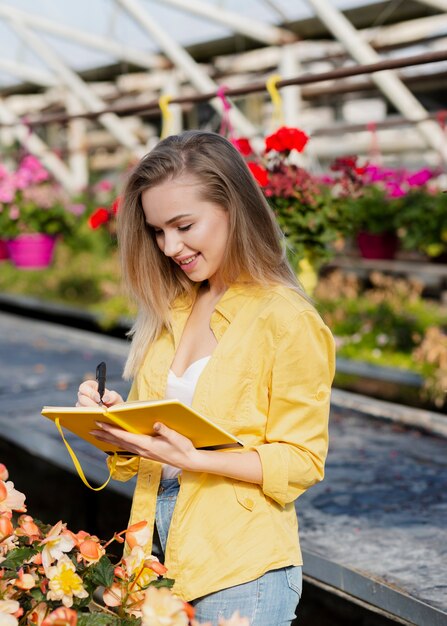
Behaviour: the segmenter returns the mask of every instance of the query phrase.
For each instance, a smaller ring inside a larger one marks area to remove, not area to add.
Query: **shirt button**
[[[244,504],[248,509],[252,509],[254,506],[254,502],[251,498],[247,498],[244,500]]]

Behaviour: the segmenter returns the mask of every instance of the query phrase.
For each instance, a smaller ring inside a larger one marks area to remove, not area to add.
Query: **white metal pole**
[[[170,134],[177,134],[181,132],[183,128],[182,117],[182,112],[181,105],[177,104],[169,104],[169,111],[171,116],[170,121]],[[178,78],[176,69],[174,69],[169,72],[163,88],[163,94],[173,97],[178,96],[179,90]]]
[[[116,0],[146,32],[150,37],[154,39],[164,52],[178,68],[183,70],[185,74],[198,91],[202,93],[217,91],[218,86],[212,79],[211,80],[194,60],[166,31],[162,29],[141,5],[138,0]],[[255,128],[236,107],[232,107],[230,114],[231,120],[234,126],[242,135],[252,136],[257,133]],[[223,107],[221,101],[216,98],[209,102],[219,113],[222,113]]]
[[[4,102],[0,100],[0,121],[9,125],[15,124],[9,128],[16,138],[30,153],[34,154],[61,185],[70,193],[76,193],[80,190],[67,167],[49,148],[39,137],[23,124]]]
[[[365,64],[381,61],[380,57],[339,10],[326,0],[307,0],[321,20],[342,44],[355,60]],[[406,118],[416,121],[424,119],[427,115],[426,110],[397,76],[394,71],[387,70],[372,74],[372,78],[382,92]],[[433,121],[420,121],[416,125],[428,145],[438,151],[447,162],[447,144],[444,134],[437,123]]]
[[[295,126],[299,124],[299,113],[302,108],[301,89],[299,86],[291,86],[281,89],[281,94],[283,102],[284,121],[287,126]],[[280,61],[278,67],[279,73],[282,79],[286,79],[298,76],[303,71],[297,55],[293,48],[284,45],[281,49]]]
[[[34,50],[51,68],[62,82],[89,110],[96,111],[100,111],[105,108],[105,104],[87,85],[75,72],[65,65],[53,50],[40,38],[27,27],[14,17],[10,23],[13,28],[26,44]],[[110,113],[106,113],[98,117],[99,122],[112,134],[118,142],[130,150],[137,156],[142,156],[144,149],[132,133],[115,114]]]
[[[0,58],[0,68],[11,75],[16,76],[26,81],[29,81],[33,83],[47,87],[54,87],[57,83],[56,79],[48,72],[19,63]]]
[[[19,10],[11,6],[0,3],[0,16],[7,19],[16,18],[25,24],[29,24],[33,29],[46,32],[64,39],[73,41],[81,45],[107,53],[118,59],[130,62],[140,67],[145,67],[149,69],[162,69],[167,67],[167,62],[161,55],[151,54],[143,50],[138,50],[127,43],[123,44],[111,40],[96,34],[92,34],[85,31],[80,31],[74,28],[53,21],[35,14]]]
[[[68,163],[77,187],[84,188],[88,185],[88,165],[86,129],[86,119],[76,118],[69,121],[67,127],[67,145],[69,150],[68,157]],[[78,99],[70,93],[67,93],[65,100],[67,113],[72,114],[77,114],[82,112]]]
[[[296,36],[292,32],[285,29],[270,25],[255,18],[249,18],[237,13],[226,10],[209,2],[204,2],[201,0],[176,0],[161,0],[164,5],[168,4],[186,12],[195,14],[228,27],[233,31],[243,34],[253,39],[269,45],[274,45],[292,42],[296,40]]]

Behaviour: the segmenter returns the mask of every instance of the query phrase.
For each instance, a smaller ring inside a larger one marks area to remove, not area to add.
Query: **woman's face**
[[[193,176],[185,175],[178,179],[167,181],[142,193],[142,204],[147,224],[154,230],[157,243],[161,251],[178,265],[193,282],[209,281],[210,285],[218,283],[219,275],[229,235],[229,213],[219,205],[208,201],[202,200],[199,195],[199,181]]]

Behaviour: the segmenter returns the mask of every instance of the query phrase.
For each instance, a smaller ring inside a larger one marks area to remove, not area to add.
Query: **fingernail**
[[[105,394],[102,399],[103,403],[107,403],[110,402],[110,398],[111,399],[109,394]]]
[[[161,426],[160,423],[155,423],[153,427],[155,431],[159,431]]]
[[[98,428],[102,428],[102,423],[100,422],[95,422],[95,423]]]

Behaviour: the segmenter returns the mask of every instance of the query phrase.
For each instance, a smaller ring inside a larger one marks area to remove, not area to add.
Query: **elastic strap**
[[[99,491],[105,488],[109,482],[112,476],[112,474],[115,468],[118,457],[116,453],[113,454],[112,463],[111,461],[109,476],[105,482],[100,486],[95,488],[90,485],[84,473],[80,463],[75,453],[67,441],[64,435],[61,427],[59,418],[55,418],[55,423],[58,430],[66,447],[75,467],[79,476],[84,484],[90,489],[94,491]]]
[[[159,97],[159,107],[161,111],[162,119],[162,128],[160,138],[163,139],[170,135],[172,119],[173,115],[171,110],[169,108],[169,104],[172,99],[171,95],[166,94]]]
[[[275,126],[279,126],[284,124],[284,119],[282,103],[282,98],[277,87],[277,83],[281,80],[282,76],[278,74],[274,74],[269,77],[266,82],[266,88],[270,96],[273,106],[272,121]]]

